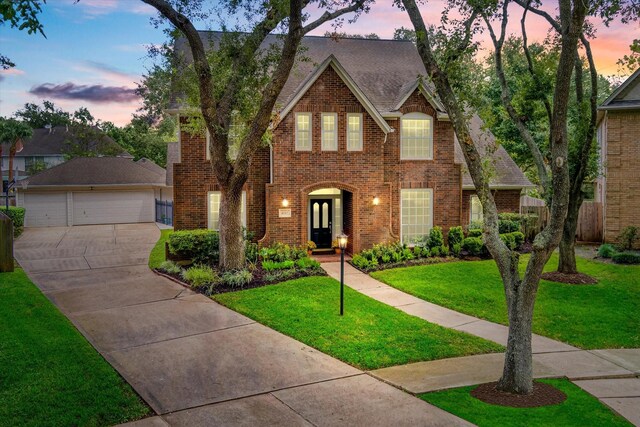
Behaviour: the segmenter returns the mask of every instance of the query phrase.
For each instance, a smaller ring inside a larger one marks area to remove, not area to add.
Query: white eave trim
[[[434,109],[437,113],[437,119],[440,120],[449,121],[449,115],[444,111],[446,111],[442,103],[434,97],[430,90],[426,87],[419,77],[414,83],[406,92],[401,99],[397,104],[393,110],[399,110],[404,104],[409,97],[413,94],[416,89],[419,89],[420,92]]]
[[[296,92],[294,97],[289,101],[279,113],[281,120],[289,113],[316,81],[323,72],[330,66],[333,68],[342,80],[356,97],[361,104],[382,130],[387,134],[395,131],[389,125],[384,118],[353,80],[351,77],[337,60],[334,55],[330,55],[323,63],[318,66],[314,73],[308,77],[300,89]]]
[[[622,109],[626,107],[611,107],[607,106],[611,102],[625,89],[637,78],[640,76],[640,68],[639,68],[626,80],[615,90],[613,92],[601,105],[598,109]],[[638,108],[637,107],[627,107],[628,108]]]

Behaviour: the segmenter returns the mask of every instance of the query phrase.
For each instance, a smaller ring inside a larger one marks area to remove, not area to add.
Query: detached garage
[[[142,163],[123,158],[99,157],[97,158],[76,158],[20,182],[18,190],[18,205],[26,208],[25,227],[41,227],[125,223],[155,222],[155,198],[166,186],[166,173],[160,166],[149,167],[147,159]]]

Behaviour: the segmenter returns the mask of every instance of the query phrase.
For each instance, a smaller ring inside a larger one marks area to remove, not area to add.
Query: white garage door
[[[26,210],[25,215],[25,226],[32,227],[67,226],[67,196],[66,192],[53,192],[51,193],[25,193],[23,203]]]
[[[107,191],[73,192],[73,225],[79,225],[124,223],[153,222],[155,214],[155,202],[153,190],[146,191]]]

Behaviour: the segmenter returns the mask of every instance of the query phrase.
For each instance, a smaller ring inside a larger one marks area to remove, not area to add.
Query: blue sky
[[[140,104],[132,91],[151,62],[146,56],[146,45],[163,43],[165,37],[161,29],[154,28],[149,19],[155,15],[153,9],[138,0],[81,0],[76,4],[71,0],[48,0],[40,17],[47,39],[38,34],[32,35],[0,25],[0,52],[16,62],[16,68],[0,72],[0,116],[10,116],[27,102],[41,103],[44,98],[69,111],[85,106],[99,119],[112,121],[120,125],[126,124]],[[627,52],[634,35],[638,35],[638,24],[614,26],[607,28],[595,22],[599,38],[592,44],[597,65],[604,74],[616,73],[615,61]],[[392,6],[390,1],[383,2],[377,1],[369,14],[363,16],[353,25],[345,25],[342,30],[352,33],[366,33],[375,32],[384,38],[390,38],[397,27],[411,25],[405,13]],[[431,0],[422,9],[426,22],[437,22],[445,0]],[[547,26],[542,20],[530,17],[530,39],[540,41],[546,36]],[[322,34],[331,28],[326,23],[312,34]],[[519,19],[513,19],[517,27]],[[217,27],[214,21],[209,27]],[[201,22],[196,28],[204,28]]]

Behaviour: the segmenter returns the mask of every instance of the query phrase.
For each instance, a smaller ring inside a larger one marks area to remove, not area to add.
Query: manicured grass
[[[614,413],[596,399],[566,379],[550,379],[541,381],[550,384],[563,391],[567,396],[567,400],[560,404],[535,408],[513,408],[487,404],[470,396],[470,392],[475,386],[454,389],[420,395],[422,399],[481,427],[492,427],[497,426],[506,427],[589,426],[632,426],[629,422]]]
[[[595,285],[572,285],[541,281],[535,306],[533,328],[536,333],[586,349],[607,348],[640,348],[640,267],[609,264],[578,258],[578,270],[599,279],[599,283]],[[496,265],[492,260],[473,262],[459,262],[395,269],[372,273],[373,277],[401,290],[428,301],[468,314],[498,323],[507,324],[506,303],[502,284]],[[557,256],[554,255],[546,267],[546,271],[554,271],[557,265]],[[521,271],[525,267],[528,255],[521,258]]]
[[[66,318],[50,303],[21,270],[10,273],[0,273],[0,403],[0,425],[41,426],[91,426],[112,425],[141,418],[149,413],[149,409],[122,378],[93,348]]]
[[[345,312],[343,317],[339,317],[339,282],[327,277],[308,277],[274,285],[237,292],[215,295],[213,299],[255,320],[328,354],[359,368],[372,369],[421,361],[475,354],[502,351],[502,347],[486,340],[432,324],[402,312],[345,287]]]
[[[161,263],[165,261],[165,244],[170,234],[174,231],[171,229],[161,229],[161,235],[159,239],[156,243],[150,254],[149,261],[148,263],[150,268],[158,268]]]

